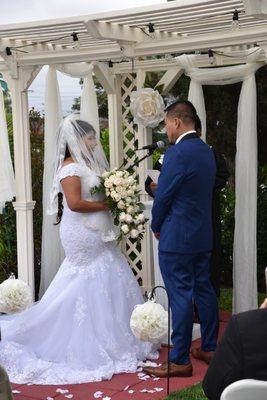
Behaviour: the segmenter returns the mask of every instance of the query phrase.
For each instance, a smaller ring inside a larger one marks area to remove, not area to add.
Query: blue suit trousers
[[[189,355],[192,338],[193,318],[193,298],[199,313],[202,339],[202,350],[207,351],[214,351],[216,347],[219,323],[217,298],[210,281],[210,252],[206,252],[195,254],[185,254],[159,251],[159,260],[160,268],[165,285],[170,301],[170,305],[172,313],[172,328],[173,326],[172,341],[174,347],[171,351],[170,356],[171,362],[178,364],[188,364],[190,361]]]

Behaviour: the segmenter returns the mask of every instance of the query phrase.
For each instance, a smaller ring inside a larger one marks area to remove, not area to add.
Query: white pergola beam
[[[97,21],[90,20],[85,23],[88,33],[91,37],[102,39],[102,38],[112,40],[118,41],[139,42],[146,41],[148,38],[144,32],[139,28],[134,28],[124,25],[114,23]]]
[[[111,73],[109,68],[106,64],[102,63],[97,63],[94,67],[94,72],[96,76],[106,92],[109,94],[115,93],[115,87],[114,74]]]
[[[247,45],[260,42],[265,42],[267,34],[267,25],[255,26],[249,28],[241,29],[234,31],[231,30],[215,32],[212,35],[208,34],[195,35],[178,37],[171,37],[167,39],[135,43],[134,52],[135,57],[144,57],[158,54],[190,52],[197,50],[203,50],[207,51],[210,48],[216,49],[225,47],[234,46]],[[43,51],[34,51],[27,54],[20,54],[18,57],[18,66],[29,65],[39,65],[59,63],[64,63],[85,61],[105,61],[111,59],[121,59],[121,50],[118,44],[99,45],[78,49],[70,49]]]
[[[182,68],[178,66],[176,68],[172,68],[167,71],[163,76],[158,83],[157,82],[156,88],[163,85],[162,95],[163,94],[165,94],[169,92],[177,81],[181,76],[183,73],[183,68]]]
[[[243,0],[245,11],[247,16],[248,15],[253,16],[257,18],[266,18],[267,16],[267,5],[266,0]]]

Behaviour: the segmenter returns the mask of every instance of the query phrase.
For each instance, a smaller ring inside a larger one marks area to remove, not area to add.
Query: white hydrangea
[[[160,343],[163,338],[167,335],[168,331],[168,314],[160,304],[154,302],[149,300],[143,304],[137,305],[134,309],[130,321],[130,326],[133,333],[139,340],[155,343]]]
[[[30,306],[33,302],[33,296],[31,288],[22,280],[15,278],[13,274],[10,278],[1,283],[0,288],[0,312],[8,314],[16,313],[24,310]]]

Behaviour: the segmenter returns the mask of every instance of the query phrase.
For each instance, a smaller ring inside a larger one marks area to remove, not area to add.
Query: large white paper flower
[[[33,297],[31,288],[23,281],[19,279],[15,279],[14,274],[10,278],[1,283],[0,288],[0,312],[10,314],[22,311],[29,307],[33,302]]]
[[[157,126],[163,120],[165,115],[164,112],[165,105],[163,99],[159,93],[159,92],[154,90],[150,88],[143,88],[138,90],[131,93],[131,100],[130,109],[132,114],[134,118],[134,122],[141,125],[145,127],[149,127],[153,128]]]
[[[154,301],[149,300],[143,304],[137,305],[134,309],[130,321],[130,326],[133,333],[140,340],[154,343],[158,343],[165,337],[168,332],[168,314],[160,304],[154,302]]]

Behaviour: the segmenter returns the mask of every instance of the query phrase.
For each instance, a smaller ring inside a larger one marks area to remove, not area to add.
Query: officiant
[[[213,240],[213,245],[211,257],[211,282],[217,296],[218,298],[220,295],[220,289],[221,271],[222,257],[221,234],[221,214],[220,193],[225,186],[229,177],[229,174],[224,157],[218,153],[212,148],[215,157],[217,170],[216,171],[215,183],[213,192],[212,203],[212,218]],[[153,199],[157,188],[157,184],[148,176],[145,182],[145,190]],[[195,128],[198,135],[201,136],[201,121],[196,113],[195,122]],[[164,154],[162,154],[159,160],[154,165],[153,169],[160,171],[163,163]]]

